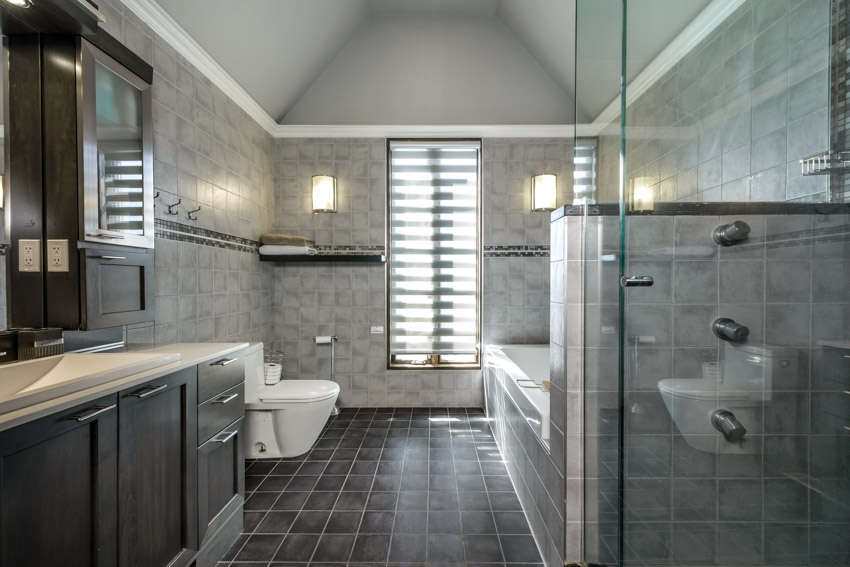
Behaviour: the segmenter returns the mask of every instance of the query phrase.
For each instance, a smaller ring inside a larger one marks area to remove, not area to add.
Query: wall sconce
[[[631,203],[631,210],[637,212],[650,212],[654,211],[654,192],[652,188],[653,179],[648,177],[637,177],[632,180]]]
[[[333,176],[321,175],[312,176],[312,191],[313,213],[333,213],[337,212],[337,193],[336,180]]]
[[[532,177],[531,189],[532,193],[532,211],[553,211],[557,206],[557,179],[555,175],[551,174],[540,174]]]

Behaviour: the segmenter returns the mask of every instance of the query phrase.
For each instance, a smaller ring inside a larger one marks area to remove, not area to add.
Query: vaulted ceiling
[[[588,80],[575,85],[575,0],[157,0],[160,6],[276,121],[282,124],[566,124],[592,120],[617,95],[617,84]],[[639,40],[630,42],[629,69],[632,76],[645,66],[708,4],[710,0],[640,0],[641,8],[630,15],[630,26],[639,31]],[[579,54],[589,60],[599,76],[616,76],[619,64],[619,45],[595,38],[616,38],[620,23],[616,12],[621,2],[608,0],[578,0],[581,19]]]

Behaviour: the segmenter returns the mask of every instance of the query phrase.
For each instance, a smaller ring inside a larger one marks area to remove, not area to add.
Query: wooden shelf
[[[312,255],[260,255],[260,262],[344,262],[367,263],[385,263],[387,259],[385,255],[379,254],[371,254],[367,255],[361,254],[316,254]]]

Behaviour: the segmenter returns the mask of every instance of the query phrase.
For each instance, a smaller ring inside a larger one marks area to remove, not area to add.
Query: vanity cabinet
[[[198,549],[197,508],[197,369],[192,367],[119,393],[118,456],[119,564],[123,567],[182,567],[191,563]]]
[[[244,359],[241,351],[193,366],[0,433],[0,567],[213,567],[238,536],[243,526],[244,484],[243,420],[244,416]]]
[[[117,565],[118,545],[116,535],[118,508],[117,502],[118,456],[115,449],[118,445],[118,396],[114,394],[0,433],[0,529],[2,533],[0,544],[0,564],[4,567],[44,567],[61,565],[65,567],[103,567]]]

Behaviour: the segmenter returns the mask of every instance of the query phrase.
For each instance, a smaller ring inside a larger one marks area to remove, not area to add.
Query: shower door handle
[[[648,287],[654,285],[654,278],[651,276],[623,276],[620,280],[620,285],[625,288],[630,287]]]

